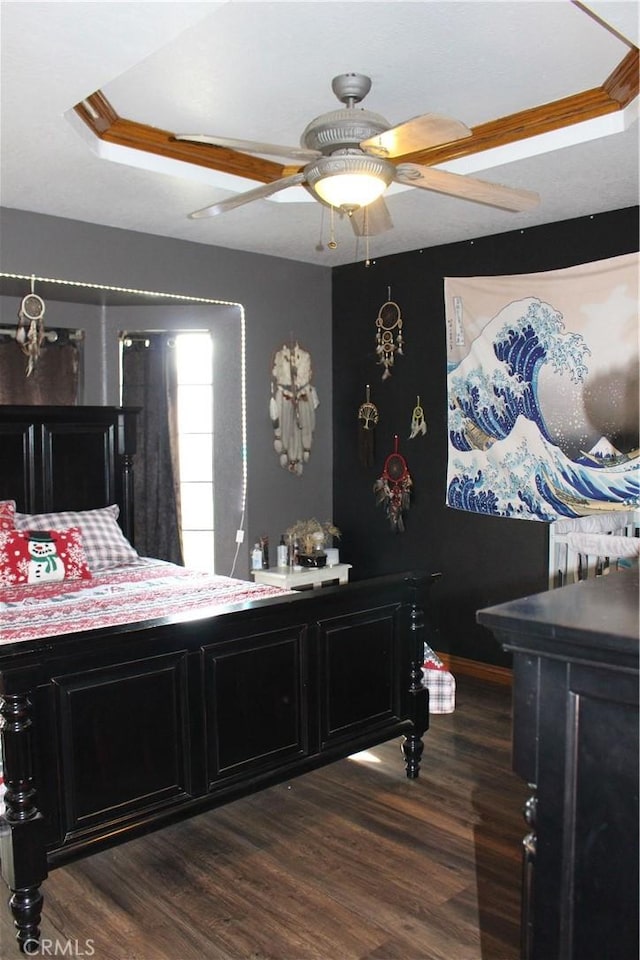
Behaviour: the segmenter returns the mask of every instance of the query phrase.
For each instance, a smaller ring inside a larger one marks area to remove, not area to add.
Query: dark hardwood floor
[[[510,689],[504,686],[459,677],[457,710],[453,715],[432,717],[419,781],[406,780],[398,740],[376,748],[368,755],[352,758],[148,836],[53,871],[45,883],[41,955],[87,957],[97,960],[517,960],[519,952],[520,843],[525,830],[521,812],[528,789],[510,771]],[[0,909],[0,955],[7,960],[18,955],[8,908]]]

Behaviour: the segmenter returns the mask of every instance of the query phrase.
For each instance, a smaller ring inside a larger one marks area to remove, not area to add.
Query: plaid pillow
[[[55,513],[28,515],[19,513],[15,513],[15,525],[18,530],[46,530],[65,527],[80,527],[84,548],[89,567],[93,571],[102,570],[135,562],[139,559],[139,555],[125,537],[118,524],[119,508],[116,504],[102,508],[85,511],[66,511]]]
[[[82,545],[80,529],[76,527],[67,529],[55,529],[43,531],[17,530],[10,531],[2,540],[0,547],[0,583],[16,585],[58,582],[65,580],[91,579],[91,574]]]
[[[15,501],[11,500],[9,501],[0,501],[0,531],[15,530]]]

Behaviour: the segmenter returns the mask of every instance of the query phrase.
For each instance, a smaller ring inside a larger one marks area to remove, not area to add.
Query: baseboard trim
[[[510,668],[481,662],[437,651],[437,655],[442,661],[445,666],[454,676],[459,675],[469,676],[480,680],[510,686],[512,681],[512,672]]]

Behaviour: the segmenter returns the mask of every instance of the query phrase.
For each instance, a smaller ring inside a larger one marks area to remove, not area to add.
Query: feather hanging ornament
[[[293,340],[293,335],[290,344],[285,344],[275,352],[272,362],[271,383],[271,395],[269,403],[269,413],[274,429],[274,447],[282,467],[298,476],[302,475],[304,464],[309,460],[319,401],[316,390],[312,383],[312,366],[310,353]]]
[[[420,398],[419,395],[412,413],[410,439],[416,438],[419,434],[426,435],[427,428],[423,409],[420,404]]]
[[[43,318],[45,311],[45,303],[34,291],[35,277],[31,279],[31,292],[22,298],[18,315],[18,324],[15,335],[16,342],[20,345],[22,352],[27,356],[26,373],[27,378],[32,374],[40,355],[45,336]]]
[[[380,308],[376,322],[376,353],[378,357],[378,364],[384,366],[383,381],[391,376],[391,369],[394,364],[396,354],[402,356],[404,342],[402,334],[403,322],[400,309],[397,303],[391,301],[390,287],[388,290],[388,299]]]
[[[359,429],[358,434],[358,451],[359,459],[363,466],[369,467],[373,465],[375,453],[375,428],[379,419],[379,414],[377,408],[370,398],[370,387],[368,383],[366,386],[366,401],[360,405],[358,412]]]
[[[383,506],[392,528],[396,532],[405,532],[403,513],[409,509],[411,488],[413,484],[406,461],[402,455],[398,453],[398,435],[394,436],[394,452],[388,456],[385,462],[382,475],[375,483],[373,489],[376,496],[377,504]]]

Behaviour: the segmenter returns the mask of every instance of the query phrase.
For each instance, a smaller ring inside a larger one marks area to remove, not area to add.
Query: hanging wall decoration
[[[394,435],[394,452],[387,457],[384,466],[382,475],[373,486],[378,505],[383,505],[393,530],[397,532],[404,532],[403,512],[409,510],[411,489],[413,484],[406,461],[398,451],[398,436]]]
[[[390,287],[388,290],[388,299],[380,308],[376,322],[376,353],[378,357],[378,364],[384,366],[383,381],[391,376],[390,371],[394,364],[396,354],[403,355],[403,338],[402,334],[403,322],[400,309],[397,303],[391,301]]]
[[[412,413],[410,439],[416,438],[419,434],[426,435],[427,429],[423,408],[420,404],[420,397],[417,395],[416,405],[414,408]]]
[[[374,441],[375,429],[379,419],[378,409],[370,399],[370,387],[367,383],[366,390],[366,401],[360,405],[358,412],[359,429],[358,440],[358,453],[360,462],[367,467],[372,467],[375,453],[375,445]]]
[[[501,517],[547,522],[607,511],[624,511],[640,507],[640,422],[638,398],[639,347],[638,342],[639,260],[636,252],[604,260],[533,274],[444,279],[447,323],[448,439],[447,505],[455,509]]]
[[[284,345],[274,354],[271,377],[270,417],[274,425],[274,447],[279,456],[281,466],[297,476],[302,474],[304,465],[309,459],[315,425],[315,411],[319,404],[317,393],[312,383],[312,366],[310,353],[294,341],[289,345]]]
[[[40,356],[42,345],[45,339],[45,333],[43,321],[45,310],[45,303],[34,291],[34,277],[31,281],[31,292],[23,297],[19,308],[18,321],[15,337],[23,352],[27,357],[26,372],[27,378],[31,375]]]

